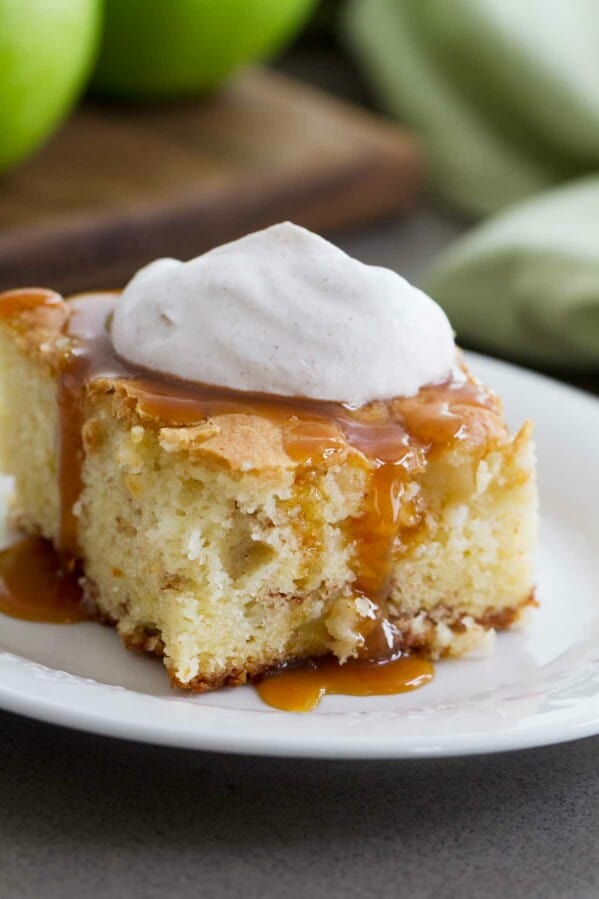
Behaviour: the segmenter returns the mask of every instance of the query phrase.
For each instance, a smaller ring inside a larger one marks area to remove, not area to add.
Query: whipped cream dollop
[[[137,272],[115,306],[112,328],[113,347],[120,356],[136,365],[183,379],[240,390],[342,402],[359,406],[373,400],[415,395],[422,386],[445,378],[455,365],[454,335],[444,311],[430,298],[391,270],[361,263],[322,238],[292,223],[282,223],[219,247],[187,262],[161,258]]]

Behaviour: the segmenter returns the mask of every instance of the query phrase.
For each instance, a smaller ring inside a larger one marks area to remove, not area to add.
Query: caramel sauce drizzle
[[[15,618],[37,622],[68,624],[85,620],[90,617],[82,601],[81,591],[76,574],[65,570],[59,555],[49,541],[35,537],[25,537],[0,552],[0,612]]]
[[[70,312],[65,331],[70,340],[59,370],[60,455],[59,464],[61,519],[58,546],[66,571],[74,570],[78,552],[75,506],[81,492],[83,404],[86,384],[100,377],[124,379],[141,412],[163,426],[179,427],[198,424],[209,418],[234,412],[262,416],[282,427],[285,451],[301,466],[345,451],[348,443],[370,461],[371,477],[363,515],[351,522],[351,536],[355,544],[354,591],[370,602],[372,613],[364,622],[363,659],[340,666],[332,661],[318,661],[302,669],[287,669],[259,685],[260,696],[280,708],[285,689],[298,696],[298,680],[305,679],[307,693],[345,692],[365,694],[415,689],[433,676],[431,666],[419,659],[393,658],[396,635],[384,612],[390,586],[394,545],[400,531],[401,500],[409,477],[425,469],[428,457],[437,449],[467,438],[472,407],[497,411],[499,401],[491,391],[457,371],[447,382],[426,387],[415,397],[375,403],[359,408],[346,404],[257,394],[186,382],[138,369],[115,355],[109,335],[109,322],[117,292],[79,294],[68,301]],[[0,556],[0,574],[6,587],[0,597],[0,608],[14,615],[17,592],[28,583],[24,608],[31,606],[31,584],[40,585],[33,574],[19,586],[14,559],[26,570],[27,544]],[[61,306],[64,300],[51,291],[32,289],[0,295],[0,317],[8,318],[42,306]],[[54,605],[58,594],[53,585],[71,582],[49,577],[51,588],[43,601]],[[68,620],[56,613],[48,611],[46,620]],[[44,555],[37,544],[31,557],[39,559]],[[315,702],[304,699],[305,709]],[[45,572],[51,570],[44,556]]]
[[[364,660],[351,660],[342,666],[332,658],[312,660],[302,667],[288,668],[259,682],[256,687],[258,694],[265,703],[277,709],[293,712],[308,712],[317,707],[324,696],[338,694],[357,696],[394,695],[418,689],[431,682],[434,676],[434,669],[432,663],[418,656],[402,656],[382,663]]]

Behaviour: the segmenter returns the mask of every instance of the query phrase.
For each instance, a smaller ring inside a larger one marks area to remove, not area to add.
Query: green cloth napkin
[[[596,0],[350,0],[341,21],[342,33],[361,63],[383,108],[411,124],[419,135],[430,164],[431,179],[444,197],[452,204],[474,214],[487,214],[562,180],[599,169],[599,6]]]
[[[599,176],[585,178],[547,192],[494,216],[459,240],[440,256],[424,280],[423,288],[444,307],[457,333],[458,339],[515,358],[539,364],[583,368],[599,367]]]

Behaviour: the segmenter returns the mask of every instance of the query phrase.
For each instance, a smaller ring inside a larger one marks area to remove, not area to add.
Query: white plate
[[[279,712],[264,706],[251,686],[202,696],[189,696],[171,690],[160,662],[125,650],[112,630],[90,623],[68,626],[33,624],[0,616],[0,707],[43,720],[108,735],[182,747],[242,753],[317,757],[392,758],[465,754],[538,746],[599,733],[599,400],[542,377],[484,357],[472,356],[473,369],[503,396],[512,426],[532,415],[536,422],[542,505],[542,540],[537,564],[540,606],[527,630],[501,634],[493,657],[439,663],[434,684],[414,693],[391,697],[326,697],[317,711],[304,715]]]

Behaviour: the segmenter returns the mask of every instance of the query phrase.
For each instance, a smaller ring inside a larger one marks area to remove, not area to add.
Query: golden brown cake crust
[[[299,462],[292,460],[285,450],[284,425],[261,414],[220,413],[198,424],[177,427],[167,426],[165,420],[145,411],[140,400],[140,392],[135,382],[120,378],[99,377],[87,385],[86,391],[91,410],[108,402],[110,414],[130,429],[139,426],[160,432],[160,444],[165,451],[208,463],[220,465],[230,471],[237,472],[296,468]],[[453,413],[462,423],[460,438],[456,442],[456,450],[463,454],[479,454],[508,443],[511,438],[503,420],[500,401],[489,391],[489,406],[454,404]],[[442,415],[433,389],[425,387],[416,397],[395,399],[384,403],[378,401],[358,410],[359,419],[374,425],[386,423],[391,418],[405,421],[406,429],[413,434],[422,434],[422,444],[426,445],[431,422]],[[324,456],[319,463],[323,467],[345,461],[349,455],[361,458],[366,465],[370,465],[360,451],[353,447],[342,431],[337,430],[338,450],[333,457]]]
[[[420,619],[418,628],[414,628],[415,618],[422,619],[422,614],[394,618],[394,623],[398,628],[399,638],[395,646],[396,651],[421,654],[438,658],[434,650],[434,630],[440,624],[449,628],[456,634],[464,633],[473,624],[485,630],[507,630],[517,622],[527,608],[539,606],[534,587],[518,604],[498,609],[492,609],[474,618],[444,606],[440,606],[428,613],[423,627]],[[266,660],[247,660],[243,667],[230,669],[223,675],[208,676],[200,673],[190,681],[182,682],[167,664],[168,675],[172,686],[196,693],[205,693],[224,686],[233,687],[257,681],[284,665],[299,664],[306,659],[300,657],[294,658],[284,655],[278,660],[271,656]],[[147,653],[163,659],[165,646],[155,628],[140,628],[135,631],[120,635],[124,644],[128,649]],[[93,581],[86,577],[84,581],[86,603],[93,617],[104,625],[118,627],[118,620],[100,610],[96,601],[98,590]],[[440,655],[452,654],[450,649]]]
[[[201,425],[184,428],[163,428],[160,435],[160,445],[168,452],[184,453],[192,459],[212,460],[224,463],[231,471],[240,471],[294,468],[294,464],[285,451],[281,428],[266,419],[248,414],[230,414],[216,417]]]
[[[49,305],[39,305],[24,309],[10,316],[0,316],[0,322],[11,331],[20,350],[31,359],[42,363],[47,370],[54,375],[58,374],[69,351],[70,341],[63,334],[70,315],[68,303],[64,301]]]
[[[278,660],[271,658],[266,662],[258,660],[247,661],[243,668],[230,669],[225,676],[208,677],[201,674],[187,682],[181,682],[173,671],[167,669],[172,686],[196,693],[208,692],[221,687],[233,687],[257,681],[284,665],[300,664],[305,659],[285,656]],[[402,638],[395,650],[432,656],[434,629],[440,622],[458,634],[467,630],[466,616],[459,616],[452,610],[440,608],[430,615],[424,630],[419,627],[416,635],[412,628],[413,618],[396,619],[394,623],[398,625]],[[527,607],[539,605],[532,590],[518,605],[498,610],[491,610],[470,622],[487,630],[507,630],[515,624]],[[128,649],[142,651],[163,658],[164,646],[158,635],[152,630],[140,630],[135,633],[121,636]],[[116,624],[105,617],[98,616],[103,623]]]

